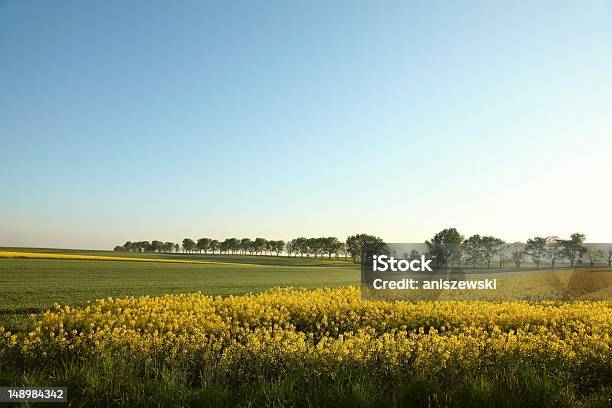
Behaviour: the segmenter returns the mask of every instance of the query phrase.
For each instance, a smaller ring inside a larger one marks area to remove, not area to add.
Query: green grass
[[[318,264],[313,260],[283,257],[282,262],[270,263],[266,266],[249,267],[242,265],[218,265],[116,261],[97,261],[34,259],[0,259],[0,324],[11,328],[26,315],[44,310],[56,303],[81,306],[89,300],[110,296],[117,297],[125,296],[158,295],[199,291],[212,295],[235,295],[258,292],[279,286],[288,286],[310,288],[355,285],[359,282],[359,270],[357,265],[350,263],[340,265]],[[231,260],[242,263],[255,263],[252,258],[257,258],[258,264],[262,266],[268,257],[237,256]],[[94,251],[80,251],[77,253],[92,255]],[[313,262],[309,267],[305,262]]]
[[[568,407],[609,407],[611,387],[603,386],[585,395],[575,390],[573,384],[564,379],[546,374],[525,363],[499,370],[490,369],[464,373],[460,376],[448,377],[441,373],[408,373],[400,378],[381,378],[366,370],[339,370],[334,377],[312,378],[299,369],[289,367],[283,375],[268,374],[256,377],[247,382],[236,382],[232,380],[233,373],[222,373],[202,367],[194,368],[199,364],[192,362],[166,364],[154,361],[144,362],[109,353],[104,353],[82,361],[76,359],[49,366],[20,367],[18,380],[11,366],[0,367],[0,383],[17,384],[24,386],[63,386],[68,388],[68,398],[73,406],[138,407],[299,407],[309,408],[320,407],[492,407]]]
[[[444,370],[437,374],[410,373],[399,378],[380,378],[366,370],[339,371],[334,378],[310,377],[291,365],[284,375],[258,376],[249,382],[233,381],[231,372],[215,372],[192,361],[170,365],[154,360],[130,360],[121,355],[105,353],[90,359],[54,360],[31,362],[0,362],[0,385],[45,386],[66,386],[74,393],[68,397],[75,406],[269,406],[332,407],[417,406],[551,406],[609,406],[612,391],[608,385],[582,393],[571,381],[521,363],[514,367],[503,367],[499,370],[468,372],[458,377],[447,377]],[[236,295],[258,292],[280,286],[312,288],[358,285],[360,277],[359,266],[350,262],[331,262],[319,259],[264,256],[176,254],[162,254],[32,248],[0,248],[0,251],[12,251],[149,258],[210,260],[250,264],[255,266],[117,261],[0,258],[0,324],[12,329],[30,313],[42,311],[58,303],[78,306],[97,298],[182,293],[199,291],[212,295]]]

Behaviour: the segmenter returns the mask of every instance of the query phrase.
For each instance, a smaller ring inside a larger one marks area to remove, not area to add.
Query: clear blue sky
[[[486,233],[517,241],[536,234],[565,236],[577,230],[587,234],[588,241],[612,242],[612,2],[604,1],[437,2],[433,1],[261,1],[237,2],[11,1],[0,1],[0,138],[1,144],[0,245],[107,248],[127,240],[241,236],[287,239],[301,235],[345,235],[361,232],[375,233],[392,242],[422,241],[444,227],[455,226],[465,234]]]

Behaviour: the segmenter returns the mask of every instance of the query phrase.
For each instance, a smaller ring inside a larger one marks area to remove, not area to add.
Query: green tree
[[[164,252],[169,253],[171,253],[173,251],[174,247],[174,243],[172,242],[165,242],[164,245]]]
[[[164,243],[161,241],[157,240],[153,240],[151,243],[151,250],[154,252],[162,252],[164,247]]]
[[[515,242],[515,243],[511,245],[510,255],[514,263],[516,268],[518,269],[524,261],[526,256],[526,245],[520,242]]]
[[[512,255],[512,245],[502,244],[500,245],[499,245],[495,253],[495,256],[499,264],[499,269],[502,269],[507,262],[511,259]]]
[[[209,244],[208,248],[213,254],[219,249],[220,245],[219,241],[217,240],[212,239]]]
[[[479,233],[471,236],[463,242],[462,249],[464,254],[466,258],[466,262],[469,262],[472,266],[472,268],[476,268],[477,264],[479,264],[484,257],[484,251],[483,240]]]
[[[252,253],[252,243],[251,239],[247,238],[244,238],[240,240],[240,251],[244,254],[248,253]]]
[[[328,259],[331,259],[332,254],[337,254],[340,248],[340,242],[337,238],[333,237],[325,237],[327,238],[323,238],[323,244],[324,250],[328,255]]]
[[[226,240],[228,249],[230,251],[234,254],[238,252],[240,249],[240,240],[239,240],[236,238],[230,238]]]
[[[295,252],[300,254],[301,258],[305,256],[303,255],[308,253],[308,242],[307,238],[303,237],[299,237],[294,240],[295,249],[294,247]]]
[[[525,251],[536,265],[536,268],[539,268],[542,261],[545,257],[547,252],[547,240],[542,237],[535,237],[532,239],[528,239],[525,247]]]
[[[276,253],[276,256],[280,256],[281,252],[282,253],[286,246],[284,241],[282,240],[273,240],[275,241],[270,241],[271,252],[272,251]]]
[[[209,247],[211,240],[208,238],[201,238],[197,240],[196,247],[199,252],[202,253],[202,252],[207,253],[209,249]]]
[[[340,242],[337,254],[337,258],[341,256],[343,256],[346,262],[348,256],[348,252],[346,243],[342,242]]]
[[[490,269],[491,265],[491,260],[496,254],[499,250],[501,246],[505,244],[503,240],[496,238],[492,236],[483,236],[481,240],[481,244],[483,257],[487,263],[487,268]]]
[[[262,252],[266,250],[268,241],[266,239],[262,238],[255,238],[254,242],[253,243],[253,248],[254,252],[258,255],[262,253]]]
[[[193,240],[189,238],[185,238],[182,242],[183,251],[186,252],[193,252],[196,248],[196,244]]]
[[[288,256],[291,257],[292,254],[295,254],[295,247],[296,249],[295,243],[295,239],[293,239],[286,243],[286,245],[285,248]]]
[[[372,235],[364,234],[358,234],[347,237],[346,243],[347,251],[356,263],[358,258],[363,262],[368,259],[370,259],[373,255],[388,254],[389,250],[387,244],[380,238]]]
[[[452,259],[454,254],[460,250],[461,243],[463,242],[464,238],[455,228],[447,228],[437,233],[432,239],[425,242],[427,246],[429,255],[436,265],[448,268],[449,261]]]
[[[563,255],[563,247],[561,243],[562,242],[558,237],[554,236],[550,236],[546,238],[545,258],[549,260],[552,268],[554,268],[556,264],[561,258]]]
[[[560,241],[561,247],[562,245],[563,255],[566,259],[570,261],[571,268],[573,268],[576,262],[581,259],[584,254],[586,250],[583,244],[586,238],[584,234],[578,233],[572,233],[569,240],[564,240]]]
[[[311,254],[316,258],[317,258],[319,254],[323,252],[324,248],[323,246],[323,242],[322,238],[308,238],[307,241],[307,253]]]

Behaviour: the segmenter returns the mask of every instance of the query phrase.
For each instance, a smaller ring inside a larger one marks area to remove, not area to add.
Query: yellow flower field
[[[496,373],[503,377],[510,371],[527,369],[562,377],[576,388],[592,390],[608,387],[612,373],[611,329],[612,311],[611,302],[501,302],[460,302],[456,301],[410,302],[361,301],[359,289],[351,287],[342,289],[299,290],[279,289],[256,295],[219,297],[191,294],[99,300],[81,308],[56,305],[54,309],[32,317],[19,332],[13,333],[0,329],[0,354],[5,358],[19,356],[26,364],[93,359],[97,356],[109,352],[131,361],[157,361],[160,365],[187,364],[195,372],[211,370],[228,382],[244,384],[263,378],[299,377],[301,381],[333,381],[339,376],[360,372],[382,381],[399,381],[407,376],[432,376],[443,380],[479,372]]]
[[[239,265],[253,267],[251,266],[259,266],[255,264],[247,264],[231,262],[210,261],[198,260],[165,259],[155,258],[126,257],[71,254],[34,252],[0,251],[0,258],[38,259],[72,260],[112,261],[148,262],[167,263],[211,264],[216,265]]]

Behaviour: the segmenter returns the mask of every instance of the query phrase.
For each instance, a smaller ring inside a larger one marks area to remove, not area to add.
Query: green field
[[[12,327],[26,315],[52,307],[54,303],[76,305],[82,305],[91,300],[110,296],[115,297],[197,292],[213,295],[235,295],[258,292],[280,286],[312,288],[323,287],[339,287],[359,283],[359,267],[350,262],[304,258],[265,256],[224,255],[142,254],[126,252],[40,249],[32,248],[0,248],[0,251],[14,251],[167,259],[179,259],[210,260],[255,265],[251,267],[243,265],[215,265],[143,262],[0,258],[0,325]]]
[[[271,290],[279,286],[310,289],[357,286],[361,277],[358,265],[342,260],[264,256],[135,253],[25,248],[0,248],[0,327],[0,386],[67,386],[72,406],[302,406],[306,407],[441,406],[533,406],[602,407],[610,405],[610,302],[459,302],[450,299],[433,302],[364,302],[357,288],[309,291]],[[603,271],[597,268],[578,274],[563,269],[554,284],[540,282],[547,273],[495,272],[500,279],[519,279],[530,286],[590,291],[589,281],[599,282]],[[180,294],[168,297],[138,298],[134,296]],[[95,299],[114,297],[76,309]],[[218,296],[182,295],[195,292]],[[49,313],[27,316],[51,308]],[[261,292],[255,296],[230,296]],[[70,307],[54,308],[56,302]]]

